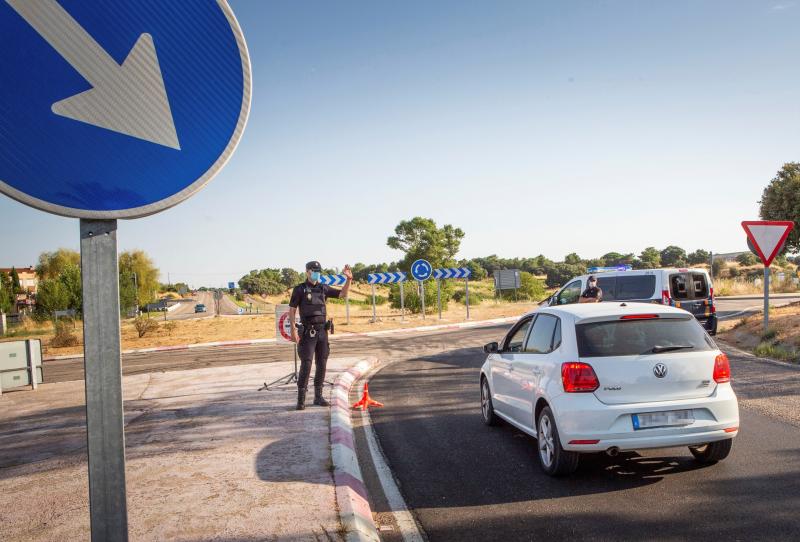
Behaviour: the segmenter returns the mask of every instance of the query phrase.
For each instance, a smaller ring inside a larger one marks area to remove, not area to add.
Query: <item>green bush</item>
[[[504,300],[531,301],[537,302],[547,297],[547,292],[542,280],[527,272],[522,271],[520,274],[520,287],[516,292],[513,290],[504,290],[499,297]]]
[[[416,314],[421,312],[421,301],[416,281],[408,281],[404,287],[404,299],[405,309]],[[424,297],[426,313],[432,313],[438,310],[436,281],[430,280],[423,282],[425,299]],[[441,281],[441,292],[442,310],[446,310],[448,305],[448,300],[452,297],[453,287],[451,281]],[[391,287],[388,301],[391,303],[391,307],[397,309],[401,307],[400,291],[398,285],[392,285]]]
[[[451,299],[456,302],[465,304],[465,295],[466,293],[464,289],[457,289],[452,293]],[[470,291],[469,298],[470,304],[479,304],[484,301],[484,297],[480,292]]]

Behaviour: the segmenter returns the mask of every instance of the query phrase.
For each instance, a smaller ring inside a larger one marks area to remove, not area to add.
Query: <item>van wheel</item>
[[[495,414],[491,397],[490,389],[486,378],[481,378],[481,410],[483,422],[489,426],[497,426],[500,422],[499,417]]]
[[[537,421],[537,447],[540,466],[545,473],[551,476],[561,476],[571,474],[577,469],[579,461],[579,453],[564,450],[561,445],[557,427],[550,406],[543,408]]]
[[[715,463],[725,459],[731,451],[733,439],[728,439],[724,440],[718,441],[699,446],[694,446],[688,448],[698,462],[708,464]]]

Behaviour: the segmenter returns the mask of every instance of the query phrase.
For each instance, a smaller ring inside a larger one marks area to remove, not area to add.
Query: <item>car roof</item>
[[[544,312],[559,315],[571,315],[576,321],[591,318],[598,318],[620,316],[645,313],[649,314],[689,316],[687,312],[682,309],[662,304],[608,301],[596,303],[579,303],[543,308],[533,312]]]

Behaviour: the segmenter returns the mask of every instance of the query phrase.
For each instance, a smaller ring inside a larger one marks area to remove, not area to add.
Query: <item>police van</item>
[[[693,314],[711,335],[717,334],[717,319],[712,282],[707,271],[703,269],[681,268],[671,268],[632,270],[631,266],[589,268],[585,274],[571,280],[551,297],[541,303],[545,306],[551,306],[577,303],[582,292],[586,289],[589,276],[595,276],[603,293],[602,301],[622,301],[658,303],[683,309]]]

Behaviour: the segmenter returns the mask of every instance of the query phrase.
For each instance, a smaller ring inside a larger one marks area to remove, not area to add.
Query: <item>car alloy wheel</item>
[[[489,401],[489,396],[488,383],[484,380],[481,386],[481,407],[484,420],[488,420],[489,416],[489,410],[490,406]]]
[[[552,467],[555,452],[554,447],[554,442],[552,424],[548,415],[541,415],[539,422],[538,438],[537,441],[540,455],[543,465],[548,468]]]

